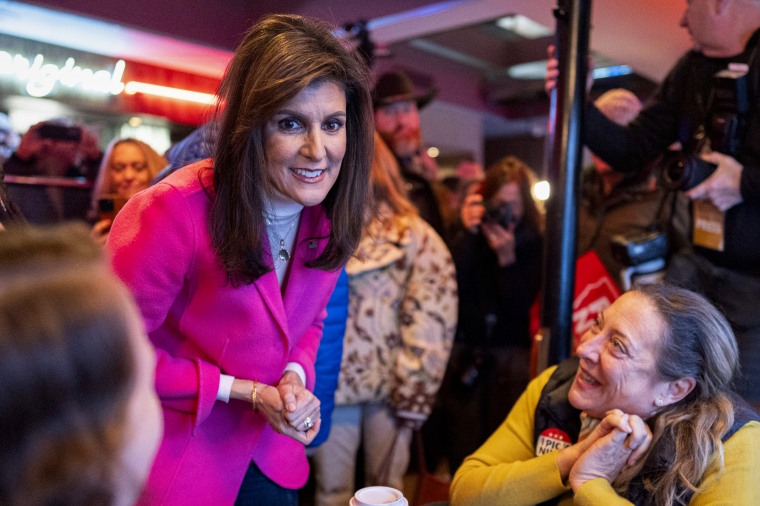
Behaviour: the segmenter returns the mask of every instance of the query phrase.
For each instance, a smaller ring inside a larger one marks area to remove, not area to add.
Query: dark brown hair
[[[272,15],[261,20],[248,31],[229,64],[219,92],[219,127],[214,155],[214,197],[210,215],[210,232],[213,247],[222,260],[229,281],[234,285],[251,282],[272,269],[264,254],[263,235],[265,228],[263,216],[265,196],[271,190],[265,169],[267,162],[263,132],[265,124],[281,106],[311,84],[330,80],[342,87],[346,93],[347,119],[347,147],[338,179],[322,204],[331,222],[329,241],[324,252],[308,266],[325,270],[334,270],[344,265],[357,246],[360,239],[365,205],[368,197],[373,128],[368,69],[359,55],[345,48],[325,24],[316,20],[293,15]]]
[[[68,227],[47,233],[21,227],[5,232],[0,243],[0,383],[3,387],[0,391],[0,505],[109,505],[115,503],[120,453],[124,443],[123,424],[127,400],[133,388],[134,355],[130,343],[130,324],[124,310],[128,300],[128,293],[108,270],[89,238],[89,231],[83,226],[79,229]]]

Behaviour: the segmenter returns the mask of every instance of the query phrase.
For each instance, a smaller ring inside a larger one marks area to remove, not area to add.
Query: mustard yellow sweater
[[[452,506],[504,506],[533,505],[563,495],[560,505],[590,505],[615,506],[633,504],[615,493],[608,481],[600,478],[585,483],[574,496],[570,487],[563,485],[557,465],[557,451],[536,457],[534,452],[533,437],[534,414],[542,390],[555,368],[551,367],[531,382],[500,427],[480,448],[466,459],[453,478],[450,502]],[[752,421],[739,429],[724,445],[725,467],[721,472],[717,464],[710,468],[700,486],[702,492],[694,494],[689,506],[751,506],[760,505],[760,423]]]

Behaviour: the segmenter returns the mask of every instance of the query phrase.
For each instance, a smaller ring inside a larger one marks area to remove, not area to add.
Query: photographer
[[[463,459],[480,445],[503,420],[529,380],[530,347],[529,310],[537,294],[541,279],[542,237],[541,216],[530,192],[536,177],[528,166],[515,157],[507,157],[490,166],[481,185],[465,198],[460,214],[462,225],[452,243],[452,253],[456,264],[459,295],[459,321],[454,348],[439,397],[445,434],[443,440],[452,473]]]
[[[577,249],[579,257],[591,250],[595,252],[605,269],[622,291],[629,290],[632,281],[638,282],[659,280],[663,273],[665,252],[653,247],[666,240],[664,236],[647,244],[652,244],[635,259],[622,257],[614,246],[621,241],[623,245],[643,236],[650,237],[650,232],[660,225],[660,205],[665,192],[657,186],[653,162],[640,171],[623,173],[615,171],[608,163],[591,152],[593,164],[585,168],[582,174],[581,197],[578,216],[578,242]],[[594,101],[594,105],[608,118],[619,125],[628,125],[642,109],[643,105],[635,94],[623,88],[616,88],[603,93]],[[649,260],[654,255],[658,262],[640,261],[641,256]],[[642,243],[638,242],[636,247],[643,247]],[[668,239],[672,239],[672,234],[667,234]]]
[[[760,77],[759,47],[760,41],[760,2],[756,0],[693,0],[688,2],[681,23],[693,39],[693,50],[683,56],[665,79],[653,100],[630,125],[622,128],[606,118],[591,104],[585,117],[586,141],[590,149],[616,169],[623,171],[638,170],[677,140],[682,145],[681,162],[670,160],[664,170],[677,178],[679,170],[696,174],[696,181],[707,177],[696,186],[673,184],[692,200],[692,247],[678,253],[671,261],[666,274],[667,279],[703,293],[724,310],[736,331],[743,373],[736,383],[740,393],[756,404],[760,401],[760,320],[756,308],[760,292],[760,120],[757,108]],[[558,73],[557,60],[549,59],[546,86],[549,91],[555,86]]]

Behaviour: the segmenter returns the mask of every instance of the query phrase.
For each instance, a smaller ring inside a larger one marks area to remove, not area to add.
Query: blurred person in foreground
[[[454,347],[439,400],[443,414],[441,439],[434,444],[429,441],[428,447],[443,447],[452,473],[461,464],[462,460],[479,446],[502,421],[530,379],[530,309],[540,288],[543,238],[542,219],[531,191],[536,179],[532,169],[515,157],[505,157],[488,167],[483,181],[466,196],[460,211],[461,226],[451,245],[456,267],[459,293],[459,322]]]
[[[125,138],[112,140],[104,154],[94,185],[91,210],[92,217],[97,220],[92,229],[92,237],[97,243],[104,244],[107,240],[113,218],[128,200],[137,193],[147,188],[159,172],[167,166],[169,162],[144,142],[133,138]]]
[[[691,243],[671,257],[665,279],[704,294],[724,311],[736,332],[742,376],[737,378],[737,390],[747,399],[760,407],[760,313],[756,310],[760,299],[760,113],[760,0],[688,0],[680,24],[688,31],[693,43],[692,50],[683,55],[665,78],[656,94],[633,121],[625,127],[615,124],[590,103],[584,117],[584,137],[589,148],[618,171],[639,171],[677,140],[682,147],[681,152],[670,157],[664,166],[672,168],[674,183],[691,201]],[[551,47],[545,88],[552,91],[558,77],[558,63]],[[696,186],[679,184],[680,175],[694,174]]]
[[[737,362],[737,346],[732,330],[724,316],[701,295],[665,284],[642,286],[624,294],[598,316],[594,326],[583,335],[576,356],[550,368],[533,380],[498,430],[462,464],[452,482],[452,506],[534,504],[675,505],[760,504],[756,470],[760,469],[760,421],[750,405],[730,389]]]
[[[313,19],[291,15],[266,16],[251,27],[233,55],[220,89],[217,139],[212,158],[186,166],[131,198],[114,221],[108,243],[116,271],[133,292],[158,355],[157,386],[166,422],[166,433],[140,504],[295,505],[309,472],[305,449],[321,429],[320,400],[312,393],[315,383],[315,359],[321,337],[326,305],[342,268],[359,244],[368,194],[373,132],[368,69],[359,56],[345,49],[328,25]]]
[[[403,478],[409,466],[412,431],[426,422],[443,377],[456,327],[457,311],[457,293],[455,269],[450,253],[440,237],[419,215],[404,195],[403,186],[394,156],[377,134],[371,174],[375,209],[366,213],[367,227],[355,255],[345,267],[349,277],[349,310],[331,435],[315,453],[317,493],[316,506],[345,506],[355,492],[355,472],[359,450],[363,447],[364,483],[404,489]]]
[[[0,239],[0,380],[3,385],[0,401],[0,503],[4,505],[130,506],[137,499],[160,441],[162,429],[161,411],[154,387],[155,355],[145,333],[139,313],[126,288],[109,270],[101,250],[91,242],[85,224],[46,228],[16,227],[3,233]]]

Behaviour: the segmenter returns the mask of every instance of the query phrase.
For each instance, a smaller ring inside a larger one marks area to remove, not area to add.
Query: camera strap
[[[668,190],[663,192],[662,196],[660,198],[652,223],[647,228],[648,231],[658,231],[662,232],[666,228],[666,224],[671,220],[675,213],[675,209],[677,200],[677,190]],[[668,197],[671,197],[670,209],[667,217],[663,217],[663,211]]]
[[[738,151],[743,147],[748,128],[747,123],[754,109],[755,114],[760,114],[760,71],[758,59],[758,46],[760,46],[760,30],[757,30],[747,43],[752,46],[745,64],[744,57],[747,52],[746,48],[735,60],[726,63],[726,67],[716,72],[729,71],[741,72],[744,68],[746,78],[749,82],[746,92],[749,96],[744,100],[749,105],[748,110],[737,113],[743,126]],[[711,80],[712,84],[706,96],[702,96],[704,89],[694,88],[694,103],[698,112],[699,122],[692,133],[688,143],[691,147],[690,151],[697,154],[703,149],[708,138],[707,133],[707,126],[716,96],[716,84]],[[692,64],[691,78],[693,83],[698,83],[702,81],[700,74],[697,69],[700,65]],[[740,152],[725,153],[735,158],[739,156]]]

